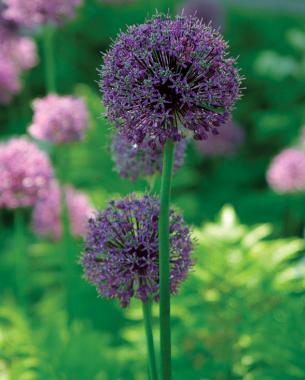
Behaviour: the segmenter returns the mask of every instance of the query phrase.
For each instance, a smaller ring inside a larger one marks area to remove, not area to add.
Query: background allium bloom
[[[41,24],[45,24],[49,22],[60,23],[65,18],[72,18],[74,15],[76,7],[81,4],[82,0],[4,0],[4,3],[7,7],[4,12],[4,18],[29,27],[33,27]]]
[[[0,145],[0,171],[1,175],[0,188],[0,207],[10,208],[14,208],[32,206],[39,198],[44,196],[46,192],[53,175],[53,171],[47,155],[43,152],[34,144],[23,138],[15,138],[4,144]]]
[[[132,195],[121,200],[110,202],[107,208],[102,212],[97,213],[95,217],[89,220],[85,251],[81,257],[86,279],[97,287],[98,292],[105,298],[118,298],[123,308],[129,304],[131,297],[135,296],[145,302],[150,297],[158,301],[159,293],[159,261],[158,234],[159,200],[150,196],[139,198]],[[180,282],[184,280],[192,263],[190,257],[192,246],[189,230],[181,216],[174,211],[170,209],[170,254],[171,276],[171,292],[175,293]]]
[[[232,122],[228,122],[225,126],[221,126],[219,129],[219,134],[210,136],[208,140],[205,140],[196,142],[197,147],[200,153],[206,156],[214,157],[219,156],[229,156],[234,154],[242,144],[244,142],[245,136],[244,130],[238,125]]]
[[[145,136],[149,138],[159,138],[161,144],[169,138],[177,141],[184,137],[183,127],[193,132],[194,138],[199,140],[207,138],[209,132],[213,132],[230,118],[230,112],[239,94],[240,77],[235,65],[235,60],[226,56],[227,45],[216,31],[202,24],[196,17],[190,16],[186,17],[178,16],[174,21],[168,16],[157,16],[141,26],[131,26],[126,33],[121,34],[105,57],[101,73],[102,79],[100,84],[104,94],[104,100],[109,118],[130,141],[136,143],[142,142]]]
[[[267,179],[268,183],[272,189],[276,192],[281,193],[288,193],[301,191],[305,191],[305,153],[296,149],[285,149],[278,155],[274,158],[268,170],[267,175]]]
[[[70,96],[59,96],[54,94],[50,94],[44,98],[34,100],[33,103],[34,115],[32,124],[29,128],[29,133],[34,137],[38,139],[49,141],[55,144],[61,144],[81,140],[88,125],[88,113],[84,100]]]
[[[14,65],[12,63],[9,59],[0,56],[0,104],[6,104],[10,102],[11,98],[19,92],[21,88],[21,84],[19,78],[19,69]]]
[[[141,144],[130,143],[126,138],[119,133],[116,133],[112,139],[111,151],[117,172],[123,177],[131,180],[135,180],[139,177],[148,177],[158,172],[162,172],[162,158],[163,154],[162,145],[157,142],[156,146],[151,146],[146,137]],[[186,140],[181,140],[176,144],[174,162],[174,171],[178,170],[183,164],[185,154]]]
[[[202,19],[203,23],[208,24],[211,22],[212,26],[217,28],[219,27],[223,27],[224,23],[224,10],[222,6],[219,1],[215,0],[188,0],[182,4],[183,14],[187,16],[190,15],[196,15],[200,19]]]
[[[37,202],[34,208],[32,218],[32,223],[33,229],[38,236],[59,240],[62,234],[61,215],[61,193],[60,188],[57,182],[53,181],[49,189],[47,196]],[[65,193],[71,230],[72,234],[77,237],[85,235],[88,217],[93,213],[93,209],[86,194],[75,190],[72,186],[65,186]]]

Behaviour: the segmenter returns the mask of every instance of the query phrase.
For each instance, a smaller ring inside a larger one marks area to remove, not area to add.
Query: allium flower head
[[[49,22],[58,24],[65,18],[72,18],[74,15],[76,7],[81,4],[82,0],[4,0],[4,3],[7,7],[4,12],[4,18],[29,27],[39,26],[38,25],[49,23]]]
[[[59,240],[62,234],[61,213],[61,191],[58,183],[54,180],[52,183],[46,196],[36,203],[33,211],[32,220],[33,231],[39,236],[53,239],[54,240]],[[84,236],[86,231],[86,227],[89,216],[93,213],[93,209],[86,194],[75,190],[72,186],[65,186],[64,190],[70,224],[71,232],[75,237]]]
[[[0,55],[0,104],[6,104],[10,102],[11,98],[15,95],[20,91],[21,85],[19,78],[19,69],[8,59]]]
[[[275,192],[282,193],[290,193],[294,192],[305,191],[305,153],[299,150],[290,148],[284,150],[278,155],[274,158],[268,170],[267,175],[267,180],[269,185]]]
[[[104,58],[104,65],[101,71],[101,85],[108,117],[125,136],[133,143],[141,143],[144,138],[158,138],[162,145],[168,138],[179,142],[187,130],[192,131],[195,139],[201,140],[208,137],[209,132],[214,133],[220,125],[228,121],[232,107],[239,96],[240,78],[234,59],[227,57],[227,45],[219,34],[194,16],[177,16],[174,21],[168,16],[156,15],[153,19],[142,25],[129,27],[126,33],[121,34]]]
[[[234,154],[238,149],[244,141],[245,136],[244,131],[240,126],[232,122],[228,122],[227,124],[219,128],[219,134],[210,136],[209,140],[198,141],[196,144],[199,151],[201,153],[205,156],[215,157],[218,156],[229,156]]]
[[[59,96],[54,94],[50,94],[44,98],[34,100],[33,103],[34,115],[32,124],[29,128],[29,133],[34,137],[38,139],[49,141],[55,144],[61,144],[81,140],[88,125],[88,113],[84,100],[70,96]]]
[[[35,42],[30,38],[16,35],[3,39],[0,36],[0,57],[5,56],[9,60],[11,64],[16,66],[17,69],[22,70],[27,70],[33,67],[37,64],[38,60]]]
[[[101,296],[108,298],[118,298],[123,308],[129,304],[131,297],[135,296],[145,302],[150,298],[158,300],[159,296],[159,259],[158,234],[159,200],[150,196],[145,196],[141,198],[131,195],[121,200],[111,201],[105,210],[96,214],[94,218],[89,219],[85,250],[81,258],[85,274],[85,278],[96,286]],[[190,256],[192,248],[189,230],[181,216],[174,211],[170,209],[170,248],[171,292],[175,293],[179,284],[184,280],[192,264]]]
[[[34,144],[24,138],[14,138],[7,143],[0,145],[0,171],[1,175],[0,188],[0,207],[11,208],[15,208],[31,206],[41,197],[45,195],[50,182],[53,176],[53,171],[47,155],[43,152]]]
[[[196,15],[200,19],[202,19],[203,23],[208,24],[211,22],[212,26],[217,28],[219,27],[223,27],[224,23],[224,10],[222,6],[218,0],[187,0],[182,6],[184,15]]]
[[[123,177],[134,181],[139,177],[148,177],[158,172],[162,172],[162,156],[163,152],[161,144],[157,141],[156,146],[153,145],[145,138],[141,144],[131,143],[123,136],[119,133],[116,133],[112,139],[111,151],[113,160],[114,160],[117,172]],[[178,170],[182,165],[184,160],[186,143],[186,140],[181,140],[176,144],[174,162],[174,171]]]

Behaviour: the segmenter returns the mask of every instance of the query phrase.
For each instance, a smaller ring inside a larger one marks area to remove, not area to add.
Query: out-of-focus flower
[[[29,132],[34,138],[49,141],[55,144],[62,144],[81,140],[88,125],[88,114],[86,106],[82,99],[70,96],[59,96],[54,94],[50,94],[44,98],[34,100],[33,103],[34,115],[32,124],[29,128]]]
[[[61,205],[61,190],[58,183],[54,180],[50,187],[47,196],[37,202],[34,208],[32,218],[32,224],[34,232],[39,236],[49,238],[55,240],[60,240],[62,233],[62,227],[61,216],[62,212]],[[76,190],[71,186],[64,186],[64,193],[69,217],[69,221],[72,234],[76,237],[83,236],[85,235],[88,217],[93,213],[93,209],[86,194]]]
[[[45,196],[48,187],[53,176],[53,171],[47,155],[43,152],[33,143],[24,138],[14,138],[8,142],[0,145],[0,171],[1,175],[0,188],[0,207],[9,208],[15,208],[32,206],[40,198]]]
[[[0,38],[0,58],[4,57],[10,61],[12,65],[16,65],[17,69],[22,70],[26,70],[30,69],[36,65],[38,61],[36,46],[34,42],[31,38],[18,36],[11,36],[6,39]]]
[[[305,190],[305,153],[301,151],[296,149],[291,148],[284,150],[278,155],[272,161],[267,173],[267,181],[269,185],[275,192],[282,193],[289,193],[302,191],[303,193]]]
[[[218,32],[207,26],[194,16],[178,16],[173,20],[168,16],[157,15],[153,19],[141,25],[129,27],[128,31],[120,35],[104,58],[104,64],[101,71],[101,88],[103,92],[108,117],[128,140],[134,143],[141,143],[145,138],[158,139],[162,145],[167,139],[178,141],[185,136],[186,130],[191,131],[197,140],[207,139],[210,133],[215,133],[220,125],[229,120],[232,108],[240,94],[240,76],[234,59],[227,56],[227,45]]]
[[[17,23],[29,27],[34,27],[43,24],[52,23],[59,24],[66,18],[73,18],[74,16],[76,7],[81,4],[82,0],[3,0],[6,7],[4,11],[4,17]]]
[[[224,11],[223,7],[218,0],[188,0],[181,5],[181,11],[183,8],[183,14],[188,16],[189,15],[195,15],[202,20],[204,24],[208,24],[211,22],[212,26],[216,28],[220,27],[222,29],[224,25]]]
[[[212,157],[221,156],[229,156],[234,154],[242,144],[244,141],[245,135],[244,131],[240,126],[233,122],[229,122],[224,126],[219,127],[219,134],[210,136],[208,140],[205,140],[196,142],[196,145],[200,153],[206,156]]]
[[[145,196],[141,198],[131,195],[121,200],[111,201],[106,209],[102,212],[97,213],[94,217],[89,220],[85,249],[81,259],[85,274],[85,278],[96,286],[99,293],[105,298],[118,298],[123,308],[129,304],[131,297],[135,296],[145,302],[150,298],[158,300],[159,296],[159,259],[158,236],[159,200],[150,196]],[[192,244],[189,230],[182,217],[170,209],[170,272],[171,292],[175,293],[179,284],[184,280],[192,264],[190,256],[192,249]]]
[[[131,143],[123,136],[119,133],[117,133],[113,136],[111,148],[112,157],[114,161],[117,172],[123,177],[131,180],[135,180],[139,177],[149,177],[158,172],[162,172],[162,154],[163,152],[162,147],[158,141],[154,145],[146,139],[140,144],[135,144]],[[178,170],[183,165],[186,144],[186,140],[182,140],[177,143],[175,148],[174,167],[174,171]]]
[[[6,104],[10,102],[11,98],[19,92],[21,88],[21,84],[19,78],[19,71],[17,67],[11,63],[11,61],[1,56],[0,59],[0,104]]]

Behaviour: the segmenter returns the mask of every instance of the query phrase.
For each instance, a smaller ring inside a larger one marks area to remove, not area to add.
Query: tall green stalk
[[[26,249],[27,243],[26,245],[25,227],[23,211],[22,209],[16,209],[14,217],[15,217],[15,227],[14,225],[15,233],[15,239],[14,243],[15,247],[15,261],[16,287],[16,294],[18,303],[22,306],[26,306],[26,285],[28,280],[27,275],[27,266]]]
[[[143,314],[145,329],[147,345],[148,363],[150,380],[158,380],[157,367],[155,353],[154,344],[152,324],[151,306],[151,302],[150,300],[145,303],[146,302],[142,302],[142,306]]]
[[[45,27],[44,34],[44,49],[45,71],[46,91],[49,92],[56,92],[55,68],[54,45],[54,41],[55,29],[52,25],[48,25]]]
[[[170,261],[169,257],[170,253],[169,230],[169,212],[171,189],[173,164],[174,156],[174,143],[169,139],[164,146],[163,159],[163,163],[160,198],[160,210],[158,232],[159,230],[159,255],[160,277],[160,332],[161,374],[161,380],[171,380],[171,337],[170,314]]]

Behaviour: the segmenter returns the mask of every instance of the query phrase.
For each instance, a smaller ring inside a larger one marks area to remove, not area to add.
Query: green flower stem
[[[143,315],[145,328],[146,337],[147,345],[148,361],[150,380],[158,380],[157,368],[156,361],[154,345],[154,342],[152,330],[152,317],[151,310],[152,304],[150,300],[145,303],[146,302],[142,302]]]
[[[160,276],[160,342],[161,364],[161,380],[171,380],[171,337],[170,314],[170,266],[169,255],[170,251],[169,232],[169,212],[173,164],[174,154],[174,143],[168,139],[164,147],[163,158],[163,165],[160,198],[160,210],[158,232],[159,230],[159,254]]]
[[[27,274],[27,268],[26,247],[27,247],[25,231],[25,227],[23,211],[22,209],[15,209],[14,221],[15,225],[14,227],[15,231],[15,242],[14,240],[15,248],[15,263],[16,285],[16,294],[18,303],[22,306],[26,306],[26,288],[28,279]]]
[[[46,92],[56,92],[55,69],[54,46],[54,40],[55,30],[54,26],[50,25],[45,26],[44,35],[44,50],[45,70]]]

